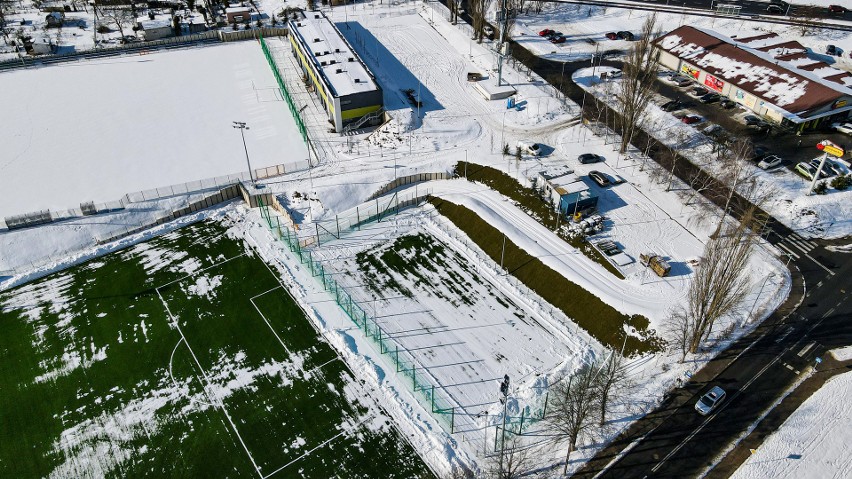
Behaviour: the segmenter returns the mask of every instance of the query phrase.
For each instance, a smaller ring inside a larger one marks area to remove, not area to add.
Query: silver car
[[[713,411],[724,399],[726,397],[726,393],[720,386],[715,386],[698,400],[695,406],[696,411],[702,415],[707,415]]]

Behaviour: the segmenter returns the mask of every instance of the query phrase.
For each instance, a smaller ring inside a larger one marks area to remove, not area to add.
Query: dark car
[[[620,31],[616,33],[618,38],[623,40],[632,41],[634,40],[634,36],[631,32],[627,31]]]
[[[707,93],[699,98],[699,102],[707,104],[712,103],[719,101],[721,97],[722,96],[716,93]]]
[[[780,5],[776,4],[770,4],[765,10],[769,13],[776,14],[780,14],[784,13],[785,9],[785,8]]]
[[[826,54],[829,55],[835,56],[839,56],[839,54],[838,50],[836,46],[832,44],[830,44],[826,46]]]
[[[736,107],[737,103],[727,97],[722,96],[719,100],[719,104],[722,108],[729,109]]]
[[[682,122],[686,124],[694,124],[699,123],[702,119],[701,117],[694,115],[687,115],[682,118],[681,119]]]
[[[747,126],[751,126],[756,125],[760,123],[763,123],[763,120],[758,117],[754,115],[747,115],[743,117],[743,118]]]
[[[753,156],[751,158],[752,161],[758,161],[762,160],[769,155],[769,150],[765,147],[757,145],[753,147],[753,153],[752,151]]]
[[[562,32],[556,31],[552,31],[544,36],[549,40],[553,38],[563,36]]]
[[[598,186],[603,187],[607,186],[611,184],[609,177],[598,171],[594,170],[590,171],[588,175],[590,179],[592,179]]]
[[[709,92],[706,88],[699,86],[693,87],[692,94],[697,97],[702,97],[708,94]]]
[[[606,38],[610,40],[614,40],[618,39],[618,37],[617,33],[613,32],[609,32],[605,34]]]
[[[836,14],[842,14],[846,12],[845,8],[839,5],[829,5],[827,8],[828,12]]]
[[[541,30],[538,34],[540,36],[544,37],[552,33],[554,33],[554,30],[545,28],[547,29],[545,29]]]
[[[759,119],[756,123],[746,124],[751,128],[764,133],[769,133],[771,130],[771,124],[767,122]]]
[[[578,161],[582,164],[601,162],[605,160],[603,156],[595,154],[590,153],[586,153],[578,156]]]
[[[680,109],[683,105],[679,100],[671,100],[660,106],[663,111],[670,112]]]
[[[684,87],[692,85],[693,83],[689,78],[681,76],[679,76],[672,80],[676,85],[680,87]]]
[[[552,37],[549,41],[554,44],[558,44],[565,43],[567,38],[561,35],[560,36],[556,36]]]

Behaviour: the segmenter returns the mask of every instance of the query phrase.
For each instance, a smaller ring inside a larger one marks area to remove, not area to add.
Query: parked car
[[[758,167],[764,170],[767,170],[775,168],[779,166],[783,163],[783,160],[779,157],[775,155],[769,155],[762,160],[758,163]]]
[[[629,41],[633,41],[635,37],[634,36],[631,32],[627,31],[621,31],[617,32],[617,37],[620,39]]]
[[[601,162],[605,160],[603,156],[591,153],[586,153],[578,156],[578,161],[582,164]]]
[[[780,5],[774,4],[770,4],[766,9],[767,12],[773,14],[782,14],[785,12],[785,8]]]
[[[852,122],[848,122],[846,123],[835,123],[831,125],[835,131],[849,135],[852,135]]]
[[[541,153],[541,145],[537,143],[530,140],[521,140],[517,142],[517,148],[522,151],[522,153],[528,154],[534,156],[539,156]]]
[[[795,171],[808,180],[812,180],[816,172],[816,169],[808,163],[804,162],[796,163]]]
[[[695,408],[698,413],[702,415],[708,415],[725,399],[726,393],[720,386],[715,386],[700,398],[696,403]]]
[[[682,76],[675,79],[674,82],[677,86],[682,87],[688,86],[692,84],[693,82],[688,78]]]
[[[829,13],[838,14],[843,14],[847,11],[846,10],[843,6],[837,5],[828,5],[827,9]]]
[[[830,44],[826,46],[826,52],[824,52],[828,55],[835,56],[839,56],[839,52],[836,46],[832,44]]]
[[[692,93],[693,95],[697,97],[701,97],[708,94],[709,92],[707,89],[701,86],[697,86],[693,88]]]
[[[614,40],[618,39],[618,37],[617,33],[613,32],[609,32],[605,34],[606,38],[610,40]]]
[[[490,25],[484,25],[483,27],[483,31],[484,35],[493,40],[495,32],[494,28]]]
[[[754,146],[753,148],[751,160],[754,161],[758,161],[762,160],[768,156],[769,156],[769,151],[766,147],[760,146]]]
[[[826,161],[821,170],[819,175],[820,179],[823,179],[835,176],[832,160],[826,160]],[[810,160],[809,164],[813,167],[815,172],[819,168],[822,161],[822,156],[814,159]]]
[[[751,128],[764,133],[769,133],[772,127],[770,123],[760,120],[759,121],[748,126]]]
[[[716,102],[720,101],[721,95],[715,93],[707,93],[699,98],[699,101],[702,103],[708,104]]]
[[[729,98],[724,96],[721,96],[719,100],[719,104],[721,108],[727,109],[731,109],[735,107],[736,107],[737,103]]]
[[[610,78],[621,78],[623,73],[622,70],[616,69],[611,71],[607,72],[607,76]]]
[[[683,104],[678,100],[671,100],[660,106],[663,111],[670,112],[677,110],[683,107]]]
[[[589,172],[588,176],[600,187],[605,187],[611,184],[610,178],[604,174],[598,171],[594,170]]]
[[[558,44],[565,43],[566,41],[566,37],[561,35],[557,36],[551,37],[549,41],[554,44]]]
[[[554,32],[554,30],[546,28],[537,33],[539,36],[544,37]]]
[[[558,37],[563,36],[562,32],[556,31],[552,31],[544,36],[549,40],[555,37]]]
[[[699,123],[702,119],[701,117],[694,115],[687,115],[682,118],[681,119],[682,122],[686,124],[694,124]]]
[[[743,119],[746,125],[749,126],[755,125],[760,123],[764,121],[760,118],[754,115],[744,115]]]

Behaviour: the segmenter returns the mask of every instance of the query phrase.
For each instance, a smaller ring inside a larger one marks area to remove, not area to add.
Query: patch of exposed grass
[[[558,308],[599,341],[607,346],[620,350],[626,338],[625,355],[655,351],[661,349],[662,341],[650,327],[648,319],[639,315],[628,316],[616,310],[591,293],[566,278],[510,241],[506,240],[504,263],[506,270],[552,305]],[[432,199],[432,203],[438,211],[463,231],[487,254],[496,262],[500,261],[504,237],[500,231],[489,224],[469,209],[444,200]],[[625,329],[634,328],[637,334],[626,336]]]
[[[482,183],[514,201],[524,211],[543,225],[554,231],[559,237],[579,250],[586,256],[602,266],[608,271],[620,279],[624,279],[623,275],[597,250],[579,238],[570,236],[565,228],[558,228],[559,223],[564,224],[566,220],[558,218],[559,214],[532,189],[523,186],[515,179],[499,170],[486,166],[471,163],[459,162],[456,166],[456,173],[462,175],[466,174],[468,180]]]

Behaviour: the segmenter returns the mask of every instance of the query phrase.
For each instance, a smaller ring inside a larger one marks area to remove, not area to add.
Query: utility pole
[[[500,41],[498,44],[498,80],[497,85],[498,87],[502,85],[502,68],[505,54],[508,53],[507,35],[508,21],[508,10],[507,6],[508,0],[501,0],[501,8],[503,25],[501,29],[500,37]]]
[[[503,410],[501,434],[499,469],[498,478],[503,478],[504,474],[503,467],[504,457],[505,435],[507,400],[510,379],[508,375],[504,375],[504,378],[500,386],[501,395],[500,400],[503,406]]]
[[[233,121],[233,128],[236,128],[240,130],[241,135],[244,147],[246,158],[250,179],[251,184],[254,185],[254,180],[253,176],[246,144],[244,134],[245,129],[250,129],[245,122],[241,122]]]

